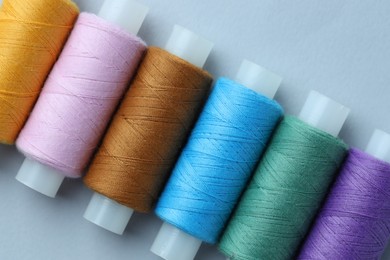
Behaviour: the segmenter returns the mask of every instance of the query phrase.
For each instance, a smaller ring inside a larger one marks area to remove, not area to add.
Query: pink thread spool
[[[86,13],[81,13],[65,47],[47,80],[40,96],[28,121],[17,139],[17,148],[27,157],[21,167],[16,177],[20,182],[41,193],[54,198],[65,176],[75,178],[80,177],[87,165],[103,135],[109,121],[123,95],[141,60],[146,47],[145,43],[136,35],[146,15],[148,8],[132,0],[106,0],[103,4],[98,16]]]

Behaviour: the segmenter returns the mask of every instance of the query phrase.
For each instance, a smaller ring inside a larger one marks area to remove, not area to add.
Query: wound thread
[[[331,190],[301,251],[299,259],[380,259],[390,237],[390,165],[356,149],[351,149],[340,174]]]
[[[58,61],[51,72],[36,104],[25,126],[17,139],[17,147],[25,156],[62,171],[69,177],[79,177],[89,162],[102,136],[113,113],[129,84],[136,70],[146,48],[144,42],[135,35],[131,35],[114,25],[93,14],[81,13]]]
[[[149,48],[134,80],[110,126],[101,146],[98,151],[84,180],[85,184],[93,190],[126,206],[141,212],[150,212],[153,207],[170,172],[207,96],[212,79],[207,72],[159,48]]]
[[[57,58],[71,30],[79,12],[77,7],[71,0],[31,0],[27,1],[21,0],[4,0],[0,10],[0,100],[0,143],[10,144],[14,143],[30,112],[37,98],[46,78]]]
[[[220,78],[215,85],[209,98],[194,128],[187,144],[183,150],[168,182],[158,202],[155,212],[163,220],[208,243],[216,243],[229,217],[256,165],[271,135],[274,128],[282,115],[283,111],[278,103],[257,93],[250,89],[226,78]]]
[[[324,198],[333,179],[347,152],[347,146],[340,140],[326,133],[304,123],[298,119],[289,116],[282,121],[276,131],[250,183],[232,217],[222,238],[219,246],[220,250],[232,259],[292,259],[297,252],[299,244],[305,236]]]

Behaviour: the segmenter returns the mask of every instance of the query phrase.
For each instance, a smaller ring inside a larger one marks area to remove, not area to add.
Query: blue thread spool
[[[252,173],[272,133],[283,113],[282,107],[272,99],[282,81],[280,77],[248,61],[244,61],[237,75],[237,81],[244,85],[225,78],[220,78],[217,82],[185,147],[161,196],[156,209],[156,214],[165,221],[151,249],[156,254],[168,260],[178,259],[182,260],[193,259],[202,241],[210,243],[216,243]]]

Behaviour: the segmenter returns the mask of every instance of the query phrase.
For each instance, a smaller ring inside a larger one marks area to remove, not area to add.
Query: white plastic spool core
[[[94,13],[98,13],[103,3],[103,1],[89,0],[84,0],[82,1],[77,1],[77,5],[82,12]]]
[[[189,30],[185,28],[178,25],[175,25],[172,33],[165,47],[165,50],[187,61],[200,68],[203,67],[213,47],[213,43],[201,37]]]
[[[138,32],[149,10],[147,6],[141,4],[136,1],[132,0],[105,0],[100,9],[98,16],[106,20],[118,25],[130,33],[136,35]]]
[[[188,234],[165,222],[161,227],[159,232],[155,239],[153,244],[150,250],[155,254],[166,260],[192,260],[195,256],[201,245],[202,241]]]
[[[47,196],[54,198],[65,177],[62,172],[51,167],[38,162],[28,158],[26,158],[23,163],[18,172],[15,178],[20,182],[33,189]]]
[[[271,99],[273,99],[283,79],[278,75],[248,60],[244,60],[242,63],[236,76],[236,81],[241,84]]]
[[[390,134],[378,129],[376,129],[373,134],[369,142],[365,151],[369,154],[380,160],[390,163]]]
[[[336,137],[337,137],[350,111],[350,109],[323,95],[315,91],[311,91],[300,113],[299,118],[303,121],[307,123],[312,126],[322,130]]]
[[[122,205],[98,193],[94,193],[84,214],[84,218],[93,223],[103,228],[119,235],[122,235],[133,213],[132,209]]]

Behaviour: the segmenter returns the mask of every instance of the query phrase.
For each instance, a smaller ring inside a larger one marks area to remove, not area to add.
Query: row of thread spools
[[[212,78],[202,67],[213,47],[210,42],[179,26],[175,27],[164,49],[148,46],[136,36],[148,9],[132,0],[105,0],[98,14],[79,13],[77,6],[69,0],[4,0],[0,12],[0,141],[5,144],[15,144],[26,157],[16,177],[22,183],[53,198],[65,177],[78,178],[87,169],[83,182],[95,192],[84,214],[85,218],[110,231],[122,234],[133,212],[155,212],[164,222],[150,250],[165,259],[193,259],[202,241],[219,245],[220,250],[232,259],[379,259],[390,236],[390,135],[380,130],[375,131],[365,152],[350,148],[337,137],[349,112],[348,108],[316,92],[311,92],[298,117],[284,116],[281,106],[272,99],[281,82],[279,76],[249,61],[243,62],[234,81],[226,78],[218,79],[209,94]]]

